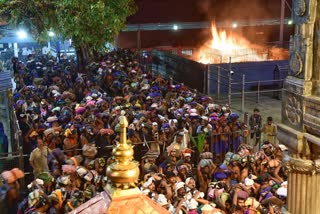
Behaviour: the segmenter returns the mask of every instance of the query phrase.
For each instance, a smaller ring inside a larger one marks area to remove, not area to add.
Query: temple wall
[[[320,214],[319,202],[320,200],[320,81],[320,0],[293,0],[292,4],[292,17],[295,24],[295,33],[291,40],[289,63],[290,65],[290,71],[285,83],[285,88],[283,92],[282,109],[282,124],[279,124],[277,137],[280,143],[284,144],[289,148],[290,158],[287,167],[289,173],[288,180],[288,196],[287,200],[288,206],[288,211],[293,214]]]

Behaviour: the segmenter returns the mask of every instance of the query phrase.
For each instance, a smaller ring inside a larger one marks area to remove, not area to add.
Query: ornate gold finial
[[[107,175],[110,181],[107,187],[108,191],[113,194],[122,190],[126,190],[135,188],[138,180],[139,174],[139,163],[133,160],[133,146],[127,143],[126,129],[128,125],[128,122],[125,116],[122,116],[120,123],[121,130],[120,135],[120,142],[114,147],[112,153],[116,161],[107,167]]]

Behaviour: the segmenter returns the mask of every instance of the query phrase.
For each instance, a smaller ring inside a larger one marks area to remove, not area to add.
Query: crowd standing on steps
[[[128,142],[134,145],[134,159],[140,162],[139,188],[145,194],[172,213],[281,213],[286,203],[287,191],[287,172],[284,163],[287,156],[287,148],[283,145],[277,145],[275,140],[276,127],[272,122],[272,118],[268,118],[265,125],[258,109],[254,109],[254,113],[250,118],[249,128],[239,120],[239,115],[231,110],[230,105],[219,105],[209,96],[200,94],[182,84],[171,85],[169,81],[147,70],[138,63],[136,54],[128,50],[117,50],[107,54],[96,62],[89,64],[83,73],[76,72],[76,63],[67,57],[63,57],[57,62],[55,58],[48,56],[29,55],[25,63],[15,59],[13,63],[16,86],[14,97],[14,108],[18,117],[23,139],[22,145],[24,154],[31,154],[25,161],[24,171],[33,173],[32,179],[17,168],[1,172],[1,185],[0,206],[4,213],[68,213],[89,200],[104,189],[108,180],[106,176],[106,167],[114,161],[111,148],[120,141],[120,119],[125,115],[129,122],[127,133]],[[23,177],[28,183],[27,187],[20,187],[19,182]],[[253,145],[247,144],[245,138],[253,138]],[[254,149],[254,145],[261,142],[260,150]]]

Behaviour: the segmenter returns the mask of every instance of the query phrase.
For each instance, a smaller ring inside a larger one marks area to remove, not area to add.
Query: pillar
[[[320,93],[316,93],[319,88],[320,57],[320,40],[319,36],[320,10],[320,0],[292,0],[292,18],[295,25],[295,33],[291,38],[289,62],[290,70],[285,82],[285,88],[282,95],[282,122],[278,127],[278,133],[277,137],[280,143],[284,144],[289,148],[290,154],[290,159],[287,166],[289,172],[288,179],[288,196],[287,200],[289,212],[295,214],[320,214],[319,204],[320,196],[320,97]]]
[[[19,52],[18,47],[18,43],[13,43],[14,53],[14,57],[18,57],[18,50]]]
[[[309,214],[319,214],[320,212],[319,206],[320,196],[319,192],[320,190],[320,162],[294,157],[292,157],[288,164],[289,173],[288,188],[288,208],[290,213]]]

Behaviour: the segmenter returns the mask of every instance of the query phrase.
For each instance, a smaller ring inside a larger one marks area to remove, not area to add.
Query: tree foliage
[[[125,25],[126,18],[131,15],[136,11],[134,0],[0,0],[0,15],[8,18],[10,24],[16,27],[20,25],[29,29],[38,41],[45,36],[49,30],[52,30],[64,39],[68,38],[72,39],[76,48],[85,48],[89,54],[95,52],[103,50],[104,46],[106,42],[113,42],[115,37]]]
[[[69,35],[79,46],[87,45],[91,46],[95,50],[99,50],[105,43],[105,41],[112,42],[114,38],[124,26],[127,17],[133,13],[133,1],[129,0],[88,0],[84,1],[74,0],[60,0],[58,6],[60,10],[60,16],[58,16],[58,22],[62,24],[59,29],[62,35]]]
[[[31,34],[38,41],[46,39],[47,31],[54,26],[58,26],[55,12],[56,8],[54,4],[54,1],[50,0],[42,0],[44,1],[36,0],[31,1],[25,0],[0,0],[0,15],[7,20],[10,25],[14,28],[24,28],[28,29]]]

